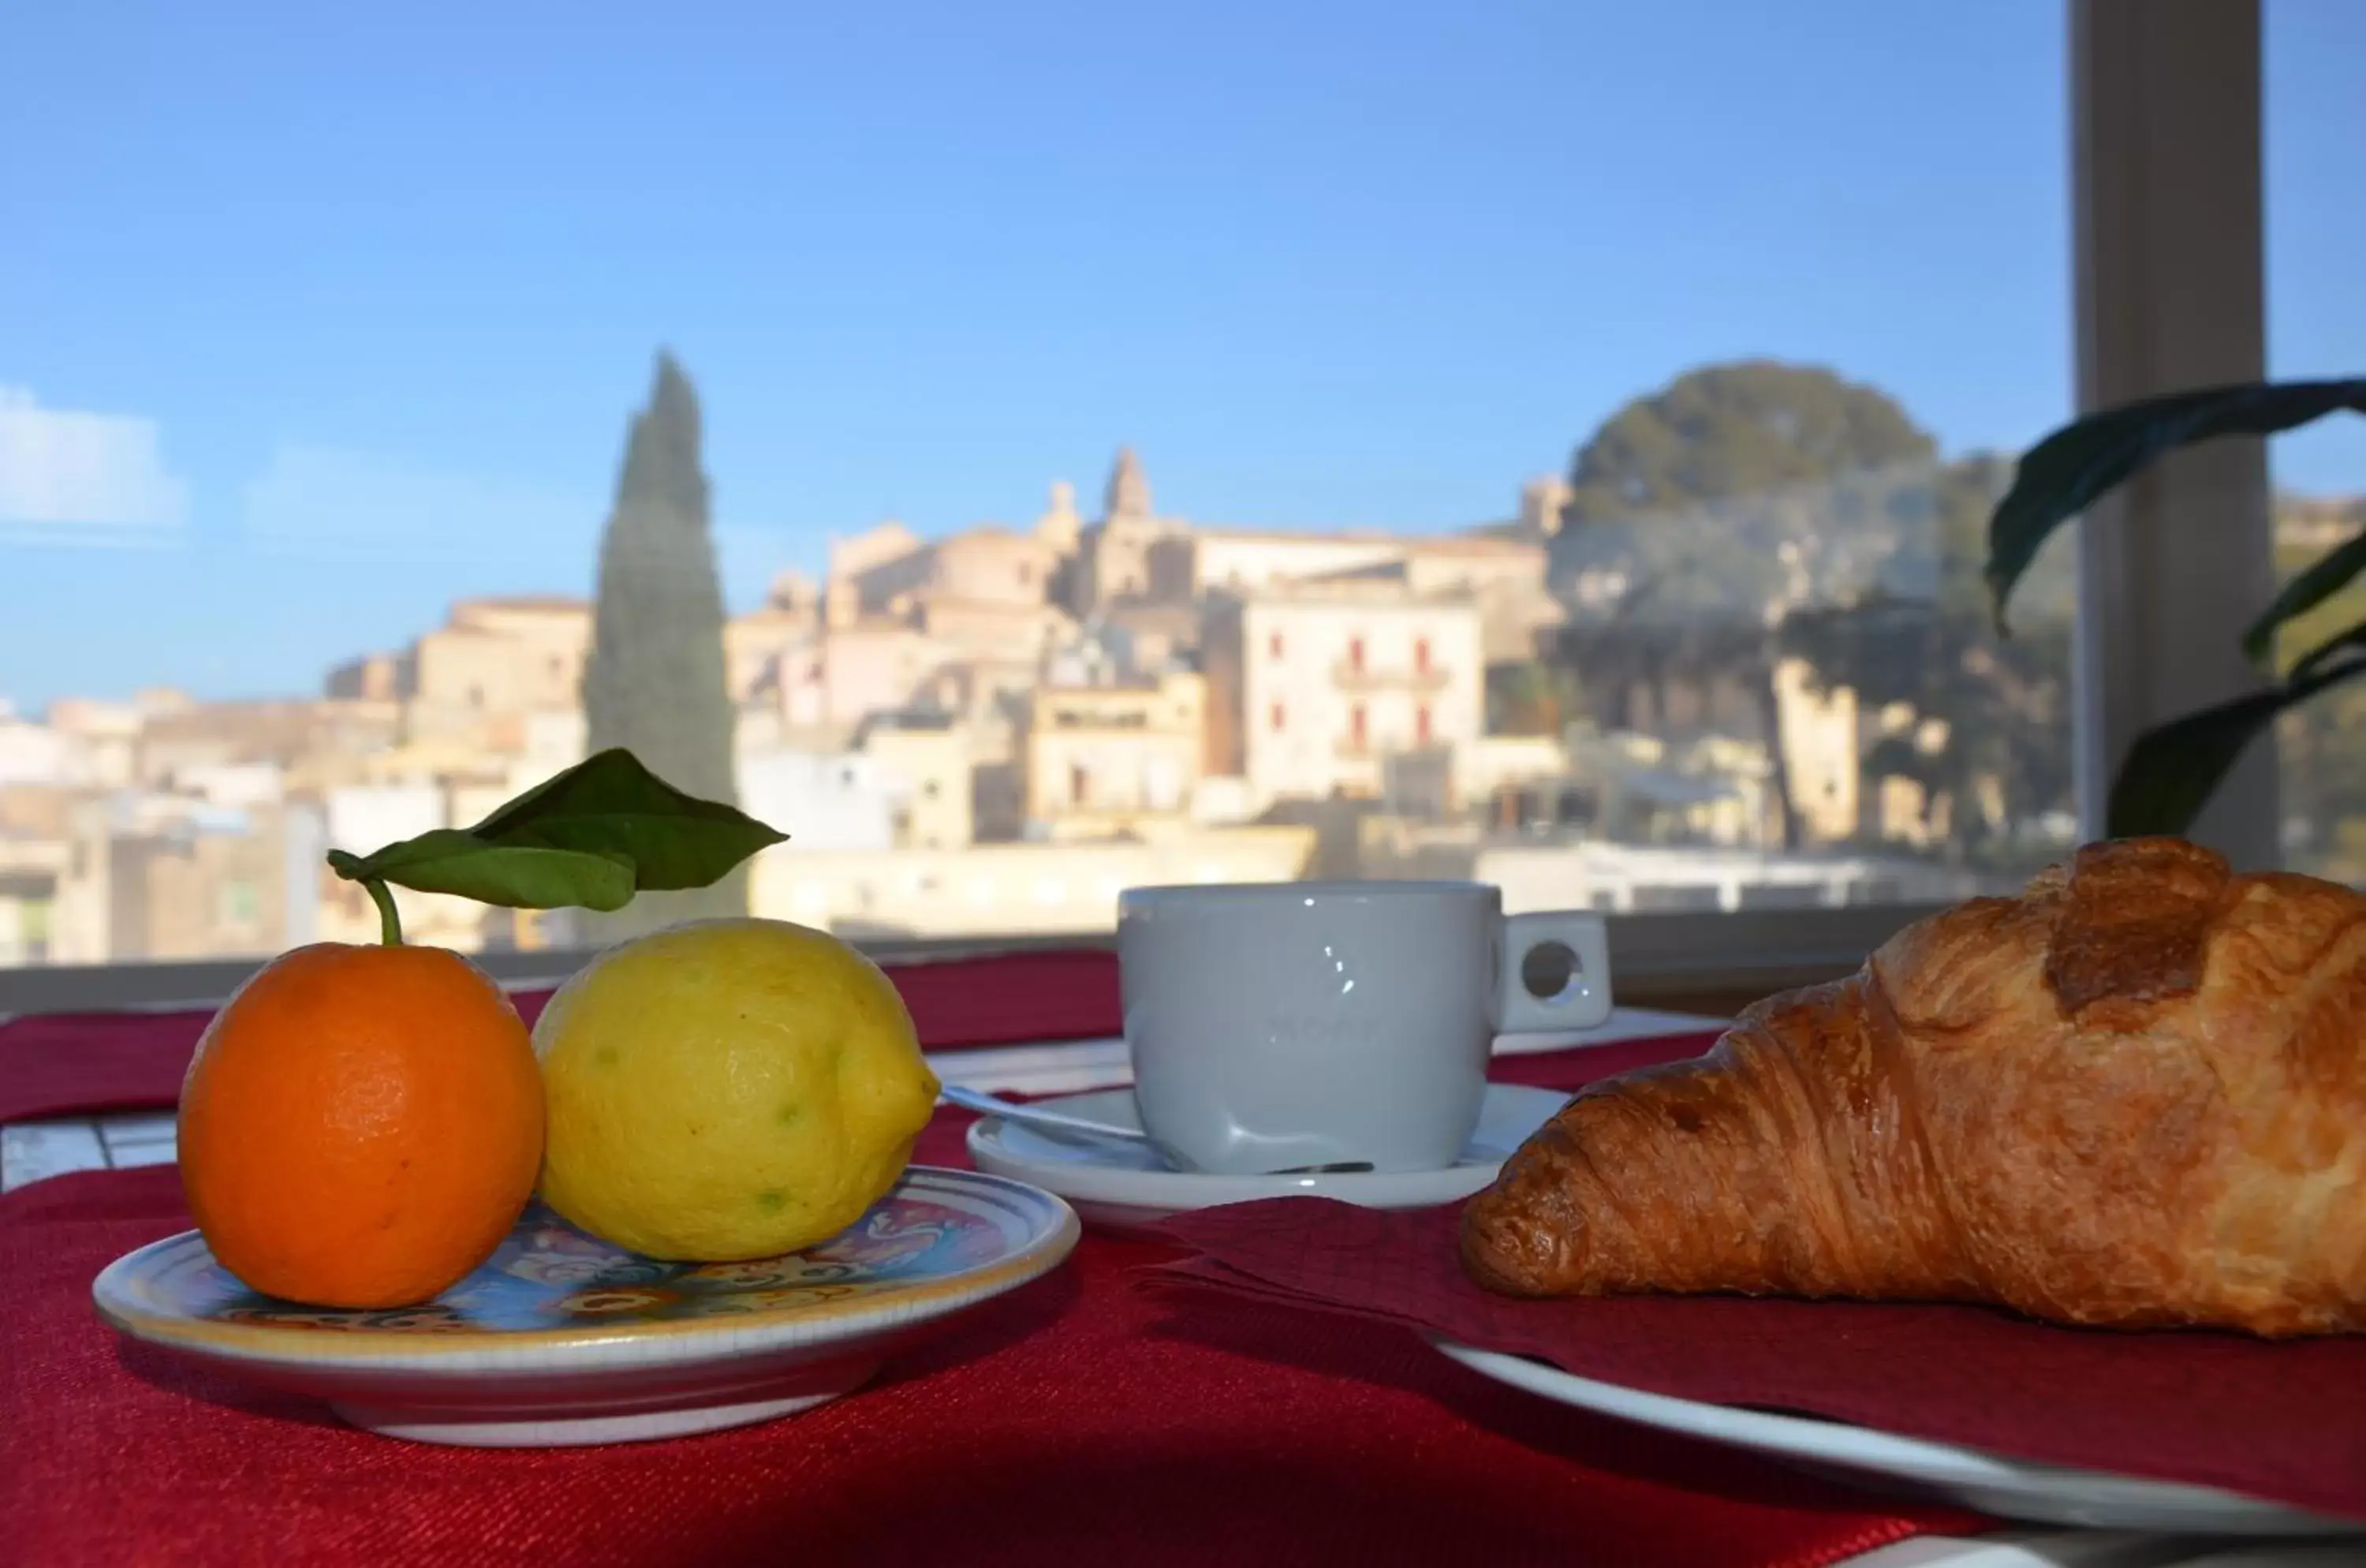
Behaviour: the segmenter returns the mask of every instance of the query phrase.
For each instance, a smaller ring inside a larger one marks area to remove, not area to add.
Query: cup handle
[[[1598,1026],[1609,1019],[1612,1004],[1606,923],[1599,914],[1575,910],[1515,915],[1504,919],[1499,981],[1499,1033],[1555,1032]],[[1540,998],[1530,990],[1525,971],[1531,953],[1559,945],[1574,960],[1562,990]]]

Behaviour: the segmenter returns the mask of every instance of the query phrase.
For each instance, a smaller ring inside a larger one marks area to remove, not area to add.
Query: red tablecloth
[[[898,1360],[872,1389],[787,1421],[660,1444],[538,1451],[458,1450],[409,1445],[343,1428],[315,1405],[245,1389],[115,1338],[90,1312],[88,1281],[114,1256],[188,1224],[170,1168],[57,1178],[0,1198],[0,1266],[16,1294],[0,1319],[0,1563],[455,1564],[960,1563],[1604,1563],[1746,1568],[1830,1563],[1921,1530],[1978,1529],[1977,1521],[1856,1495],[1760,1461],[1551,1406],[1464,1372],[1401,1328],[1211,1299],[1171,1301],[1137,1288],[1146,1267],[1180,1258],[1179,1250],[1088,1235],[1069,1265]],[[1507,1060],[1504,1077],[1567,1084],[1627,1065],[1700,1049],[1696,1038]],[[923,1139],[922,1158],[957,1164],[965,1116],[948,1111]]]
[[[1515,1301],[1479,1289],[1459,1266],[1457,1208],[1381,1213],[1321,1200],[1293,1199],[1230,1206],[1175,1218],[1170,1230],[1202,1255],[1163,1271],[1168,1280],[1273,1306],[1353,1314],[1510,1354],[1538,1357],[1582,1377],[1707,1404],[1790,1411],[2077,1468],[2219,1487],[2366,1524],[2366,1337],[2342,1336],[2273,1344],[2235,1334],[2069,1330],[1978,1307],[1651,1295],[1587,1301]]]
[[[176,1104],[186,1066],[211,1010],[34,1015],[0,1021],[0,1124],[41,1117],[169,1108]],[[1122,1031],[1116,962],[1111,953],[1078,949],[893,966],[889,972],[911,1013],[925,1047],[933,1050],[1114,1036]],[[514,993],[518,1008],[530,1023],[538,1015],[549,990]]]

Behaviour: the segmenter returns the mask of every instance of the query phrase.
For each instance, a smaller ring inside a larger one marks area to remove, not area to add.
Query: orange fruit
[[[526,1026],[491,978],[458,954],[439,948],[321,943],[290,951],[256,972],[218,1013],[201,1037],[185,1080],[179,1112],[178,1154],[186,1202],[217,1260],[252,1289],[295,1302],[356,1310],[416,1304],[456,1283],[492,1253],[520,1215],[539,1174],[545,1120],[542,1082]]]

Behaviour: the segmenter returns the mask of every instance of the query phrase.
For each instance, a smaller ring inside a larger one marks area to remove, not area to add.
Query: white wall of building
[[[283,775],[278,764],[267,761],[199,764],[177,770],[172,781],[176,787],[218,806],[241,808],[276,805],[283,797]]]
[[[83,783],[76,748],[71,738],[44,725],[10,718],[0,718],[0,786],[22,784],[60,786]]]
[[[828,753],[786,749],[741,754],[736,761],[739,809],[789,836],[791,844],[804,851],[880,852],[894,847],[897,788],[868,756],[850,753]]]
[[[1327,595],[1309,592],[1251,600],[1242,610],[1239,685],[1244,775],[1258,808],[1278,800],[1326,798],[1335,791],[1369,797],[1382,793],[1382,757],[1432,747],[1465,747],[1478,740],[1483,727],[1483,654],[1478,609],[1468,600],[1422,600],[1376,593]]]
[[[750,891],[751,911],[758,916],[853,932],[889,931],[918,937],[1053,934],[1104,931],[1114,927],[1119,895],[1127,887],[1150,885],[1289,881],[1298,876],[1313,850],[1313,830],[1292,827],[1188,833],[1152,843],[986,843],[956,851],[822,852],[786,845],[764,852],[754,863]]]
[[[326,822],[329,846],[365,856],[386,845],[449,825],[447,792],[434,784],[344,786],[327,792]]]

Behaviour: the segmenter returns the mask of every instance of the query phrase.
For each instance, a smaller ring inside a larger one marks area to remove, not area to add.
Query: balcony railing
[[[1443,690],[1449,681],[1449,671],[1438,667],[1359,665],[1344,657],[1334,663],[1332,673],[1335,685],[1345,690],[1399,690],[1417,692],[1436,692]]]

